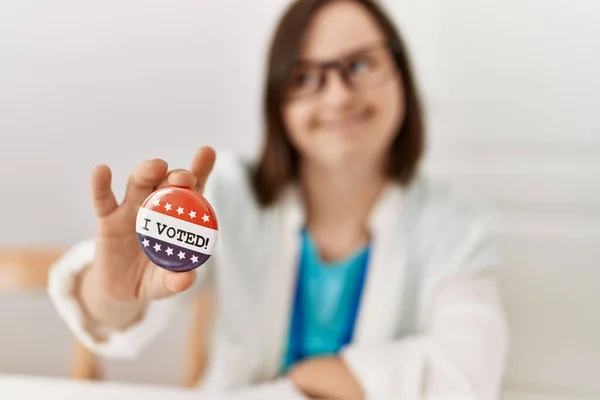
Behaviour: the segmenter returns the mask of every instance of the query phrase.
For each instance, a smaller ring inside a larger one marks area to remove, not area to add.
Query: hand
[[[359,383],[354,377],[342,359],[338,357],[320,357],[306,360],[295,365],[288,374],[289,379],[294,383],[294,385],[306,395],[312,398],[322,399],[351,400],[360,400],[364,399],[364,394]]]
[[[146,257],[138,243],[135,227],[137,212],[145,199],[155,190],[166,185],[172,185],[191,188],[202,194],[207,179],[213,168],[216,156],[213,148],[203,147],[198,150],[193,159],[190,170],[175,170],[168,172],[167,162],[160,159],[147,160],[139,165],[130,175],[122,204],[117,204],[111,185],[111,172],[108,166],[102,165],[94,167],[91,180],[91,190],[93,207],[97,218],[97,242],[94,262],[87,272],[90,277],[88,285],[95,285],[107,299],[117,303],[145,302],[170,296],[185,290],[193,284],[196,276],[195,271],[183,272],[171,272],[157,266]]]

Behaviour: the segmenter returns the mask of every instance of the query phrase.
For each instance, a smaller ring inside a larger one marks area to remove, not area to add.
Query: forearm
[[[75,296],[78,298],[84,312],[90,321],[90,330],[94,330],[96,325],[100,325],[116,329],[124,329],[136,321],[142,315],[146,308],[146,304],[140,301],[121,302],[115,301],[107,297],[98,281],[93,268],[87,267],[82,271],[78,277],[78,281],[75,287]]]
[[[318,399],[339,400],[360,400],[365,397],[360,386],[349,370],[341,359],[337,357],[322,357],[305,361],[294,367],[290,373],[290,377],[296,386],[308,396]]]
[[[367,397],[385,398],[394,394],[403,399],[425,399],[437,396],[470,399],[490,400],[498,398],[501,387],[505,360],[508,347],[508,328],[494,288],[494,279],[482,277],[450,278],[439,291],[433,306],[428,329],[414,335],[406,335],[390,342],[355,344],[345,348],[341,356],[359,381]]]

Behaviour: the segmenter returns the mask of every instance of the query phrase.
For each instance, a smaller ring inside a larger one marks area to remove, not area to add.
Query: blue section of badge
[[[160,240],[147,236],[138,233],[137,235],[140,245],[147,256],[152,262],[161,267],[171,271],[182,272],[192,270],[199,267],[209,259],[210,255],[194,251]]]

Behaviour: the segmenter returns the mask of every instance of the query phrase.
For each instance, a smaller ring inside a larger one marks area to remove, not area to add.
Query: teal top
[[[282,367],[282,373],[286,373],[293,364],[306,358],[336,354],[341,348],[351,342],[368,264],[369,246],[361,249],[342,260],[331,263],[323,261],[313,240],[307,230],[303,230],[301,235],[302,241],[301,254],[296,286],[287,350]]]

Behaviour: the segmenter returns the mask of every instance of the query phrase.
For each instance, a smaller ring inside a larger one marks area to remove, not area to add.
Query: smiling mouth
[[[346,129],[359,126],[370,120],[371,115],[368,111],[364,111],[359,113],[348,114],[339,118],[331,119],[323,119],[319,121],[319,125],[323,128],[328,129]]]

